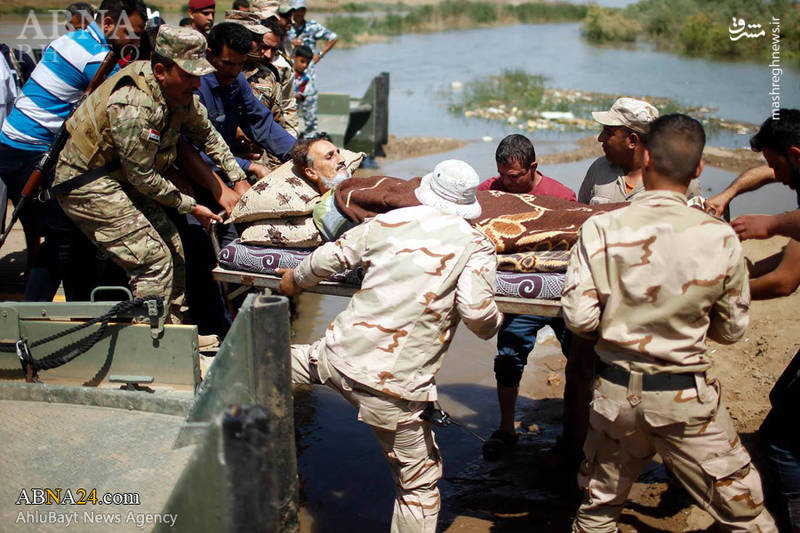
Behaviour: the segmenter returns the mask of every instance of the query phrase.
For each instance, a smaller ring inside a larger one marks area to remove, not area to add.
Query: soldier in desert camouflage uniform
[[[582,336],[596,335],[599,360],[589,430],[584,449],[586,457],[578,478],[585,495],[572,531],[613,532],[633,482],[655,453],[700,505],[730,531],[777,531],[764,504],[760,477],[740,441],[721,399],[719,383],[707,373],[712,363],[706,353],[705,337],[728,344],[742,337],[748,322],[749,301],[748,276],[741,247],[734,232],[725,222],[686,205],[685,193],[690,180],[700,175],[705,134],[698,121],[677,113],[657,119],[651,126],[644,158],[643,177],[646,189],[626,208],[592,217],[583,226],[571,256],[561,299],[567,327]]]
[[[318,283],[331,274],[360,266],[366,269],[361,290],[353,296],[347,309],[336,317],[323,338],[312,345],[292,345],[293,380],[297,383],[325,384],[339,392],[358,409],[358,418],[371,426],[389,462],[396,485],[396,498],[391,532],[435,532],[440,503],[437,483],[442,473],[442,463],[429,422],[419,419],[427,403],[438,399],[434,378],[460,319],[481,338],[491,338],[503,320],[494,301],[496,258],[492,241],[465,221],[480,215],[480,206],[474,197],[479,178],[470,166],[460,161],[444,161],[425,177],[416,192],[422,206],[399,209],[380,215],[345,233],[339,240],[318,248],[295,269],[283,272],[280,291],[291,296]]]
[[[55,174],[55,186],[99,168],[98,178],[57,197],[64,211],[93,242],[107,251],[113,260],[127,271],[135,296],[160,295],[169,309],[171,321],[179,321],[184,289],[183,250],[176,229],[156,203],[177,209],[180,214],[190,213],[205,224],[221,218],[183,193],[164,177],[175,161],[178,138],[183,134],[200,147],[235,181],[246,178],[223,140],[208,120],[205,110],[193,92],[200,84],[200,76],[215,70],[205,58],[206,39],[196,30],[163,25],[157,37],[154,55],[151,62],[135,62],[107,81],[81,105],[67,123],[70,138],[61,153]]]

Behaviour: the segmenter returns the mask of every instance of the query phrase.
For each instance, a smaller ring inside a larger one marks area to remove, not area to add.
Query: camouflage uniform
[[[296,96],[302,96],[302,99],[298,101],[298,106],[299,114],[303,122],[303,127],[300,133],[300,137],[309,137],[317,132],[318,124],[317,120],[318,108],[318,95],[314,79],[309,73],[308,68],[304,73],[294,73],[294,88]]]
[[[309,288],[333,273],[362,266],[366,270],[361,290],[352,297],[346,310],[337,316],[322,338],[313,345],[292,345],[293,379],[296,383],[325,384],[338,391],[358,409],[358,418],[371,426],[390,464],[397,491],[391,531],[434,531],[441,501],[436,485],[442,474],[442,463],[429,423],[419,419],[426,402],[437,399],[434,376],[450,343],[460,317],[473,332],[485,339],[495,334],[502,319],[494,300],[496,258],[492,242],[460,217],[425,206],[398,209],[374,218],[345,233],[339,240],[316,249],[295,270],[295,281],[302,287]]]
[[[54,183],[58,184],[117,159],[122,167],[57,198],[63,210],[93,242],[107,251],[113,260],[125,269],[129,277],[135,296],[160,295],[169,306],[172,321],[178,321],[184,293],[183,251],[176,229],[156,202],[185,214],[195,207],[194,199],[181,193],[164,175],[176,159],[176,144],[182,134],[201,147],[235,180],[246,178],[223,140],[207,119],[205,109],[195,96],[188,106],[169,105],[153,75],[149,62],[141,61],[132,64],[104,83],[79,107],[66,124],[70,137],[59,157]],[[197,76],[214,70],[204,58],[205,40],[201,34],[191,29],[163,26],[157,38],[156,51],[174,59],[180,68]]]
[[[748,275],[739,241],[729,225],[685,204],[684,194],[664,191],[644,191],[627,208],[594,216],[584,223],[579,240],[572,251],[561,300],[567,326],[580,335],[597,333],[598,369],[588,435],[584,448],[586,457],[578,478],[585,495],[572,530],[576,531],[616,532],[616,523],[634,481],[656,452],[700,506],[732,531],[775,531],[775,524],[763,505],[761,479],[737,435],[721,399],[719,383],[706,373],[711,364],[706,352],[705,337],[730,344],[742,337],[748,322],[749,298]]]
[[[271,111],[273,118],[291,134],[297,137],[297,107],[293,91],[293,70],[290,64],[280,54],[271,61],[263,59],[259,54],[250,53],[244,68],[243,73],[255,96]],[[277,4],[269,1],[261,1],[257,7],[263,11],[249,12],[233,10],[226,11],[226,21],[240,24],[259,36],[271,31],[260,23],[262,16],[277,8]],[[274,168],[280,165],[281,161],[275,155],[266,153],[263,158],[262,162]],[[252,4],[251,8],[256,9],[256,5]]]
[[[294,73],[291,61],[285,53],[280,52],[278,56],[273,59],[272,64],[278,71],[280,83],[280,96],[279,96],[283,119],[282,125],[291,134],[296,137],[299,135],[299,119],[297,105],[297,101],[294,96]]]

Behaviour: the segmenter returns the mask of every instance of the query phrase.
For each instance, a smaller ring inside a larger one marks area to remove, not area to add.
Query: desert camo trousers
[[[180,323],[185,290],[185,261],[181,242],[176,227],[168,218],[162,207],[150,198],[140,195],[130,196],[120,189],[110,193],[86,193],[76,198],[71,196],[59,197],[58,201],[64,211],[82,232],[96,245],[107,252],[112,260],[124,269],[129,279],[135,298],[158,295],[163,299],[168,323]]]
[[[699,505],[730,531],[777,532],[774,521],[764,506],[761,478],[740,441],[726,408],[722,405],[718,382],[696,375],[696,387],[678,391],[641,391],[642,373],[633,372],[627,388],[598,377],[596,381],[590,417],[590,428],[584,447],[586,458],[580,469],[578,482],[585,495],[573,525],[573,531],[588,532],[617,532],[617,522],[633,483],[656,452],[660,455],[665,465]]]
[[[295,384],[324,384],[338,392],[358,410],[358,419],[370,425],[388,461],[396,488],[395,502],[391,526],[391,533],[435,533],[440,505],[440,497],[437,484],[442,475],[442,463],[430,424],[419,419],[419,415],[423,412],[426,404],[391,397],[361,387],[329,365],[320,349],[324,338],[312,345],[292,345],[292,379]]]

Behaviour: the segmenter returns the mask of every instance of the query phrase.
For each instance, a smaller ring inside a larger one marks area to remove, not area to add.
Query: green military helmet
[[[240,24],[253,33],[260,35],[263,35],[269,31],[265,26],[261,25],[262,18],[256,13],[237,10],[227,10],[225,13],[225,21]]]
[[[205,58],[207,45],[206,38],[199,32],[188,27],[173,26],[164,24],[160,28],[156,38],[155,53],[172,60],[186,73],[197,76],[201,76],[215,71],[214,67]]]

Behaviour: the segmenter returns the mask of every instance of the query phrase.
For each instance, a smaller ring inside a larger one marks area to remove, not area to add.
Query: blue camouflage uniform
[[[313,87],[313,93],[304,95],[304,99],[298,102],[298,110],[303,120],[304,126],[301,136],[309,136],[316,132],[317,128],[318,101],[315,62],[311,61],[305,73],[310,79],[309,85]],[[316,21],[307,19],[301,27],[292,26],[288,33],[290,39],[299,39],[317,55],[317,41],[322,40],[330,41],[339,38],[336,33],[326,28]]]

